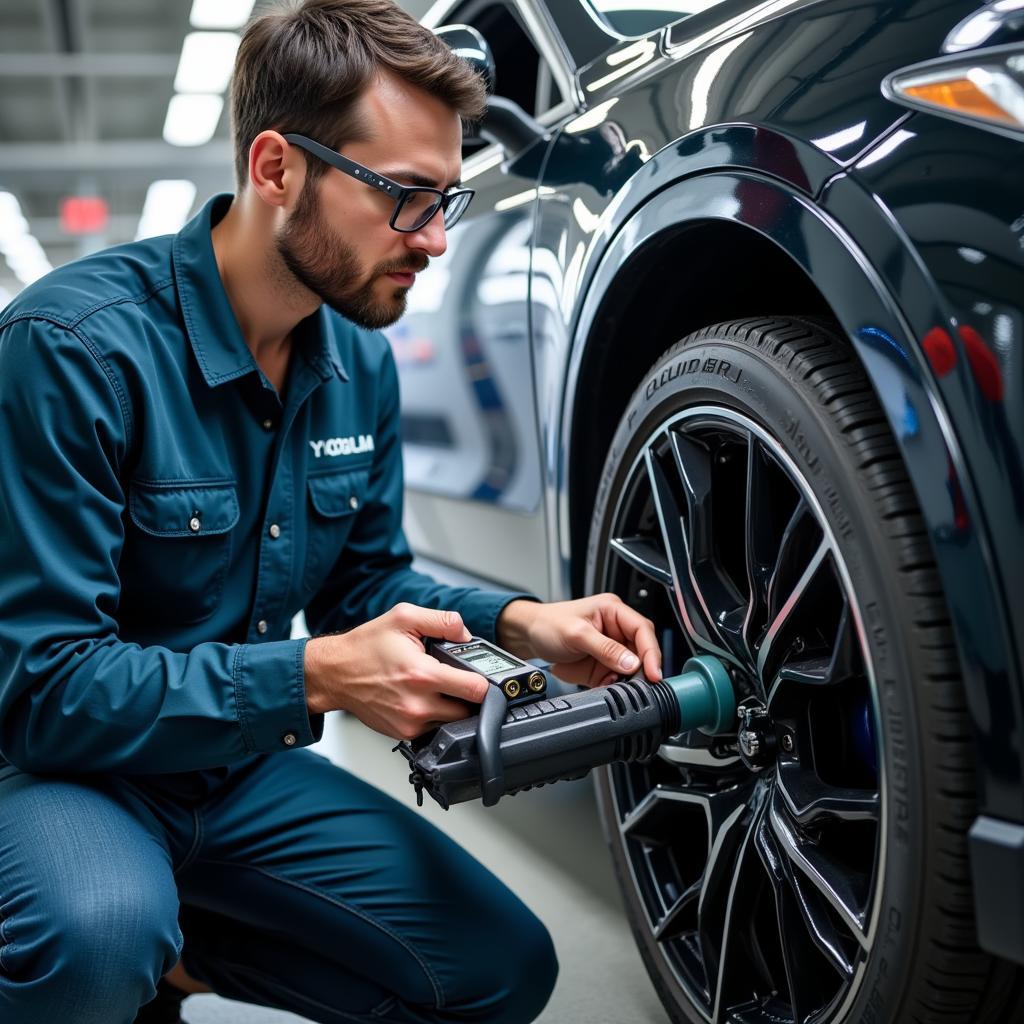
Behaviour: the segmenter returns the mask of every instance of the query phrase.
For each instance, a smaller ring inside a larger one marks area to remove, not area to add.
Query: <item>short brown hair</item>
[[[444,43],[391,0],[306,0],[254,18],[245,30],[237,53],[231,87],[231,110],[237,187],[242,192],[248,180],[248,152],[258,133],[270,129],[305,134],[334,149],[368,134],[354,112],[361,94],[379,72],[387,71],[435,96],[469,122],[481,119],[485,108],[485,87],[480,76]],[[310,180],[314,180],[326,170],[325,164],[307,155]]]

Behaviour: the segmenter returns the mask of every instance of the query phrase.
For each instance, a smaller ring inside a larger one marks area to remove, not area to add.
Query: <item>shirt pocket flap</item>
[[[132,481],[129,490],[129,513],[134,524],[148,534],[167,537],[204,536],[223,534],[232,529],[238,521],[240,513],[235,484],[231,482],[175,482],[171,483]]]
[[[308,480],[309,495],[313,507],[319,515],[329,518],[336,518],[356,513],[362,506],[369,482],[369,469],[364,470],[351,470],[315,476],[311,476]]]

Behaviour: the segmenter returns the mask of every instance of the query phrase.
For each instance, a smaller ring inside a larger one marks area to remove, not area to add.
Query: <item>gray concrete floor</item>
[[[643,967],[624,919],[589,780],[547,787],[508,798],[489,810],[478,803],[458,805],[446,813],[427,798],[421,812],[492,869],[542,919],[552,934],[562,968],[551,1002],[538,1021],[547,1024],[662,1024],[667,1020]],[[410,806],[415,806],[414,792],[408,784],[405,760],[389,751],[393,743],[342,714],[328,715],[324,738],[315,749],[325,757],[368,780]],[[195,995],[186,1000],[183,1017],[191,1024],[301,1024],[301,1017],[229,1001],[213,995]]]

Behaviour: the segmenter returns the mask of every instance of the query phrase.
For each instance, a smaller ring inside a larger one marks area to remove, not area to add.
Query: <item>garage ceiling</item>
[[[53,267],[101,247],[135,239],[147,191],[153,180],[189,179],[197,185],[193,210],[213,192],[233,187],[226,111],[222,113],[211,141],[197,146],[173,146],[162,139],[184,38],[196,28],[189,22],[194,0],[0,0],[0,192],[13,194],[32,234]],[[106,201],[110,213],[103,231],[80,235],[67,233],[61,219],[62,201],[73,196],[97,196]],[[0,256],[0,307],[23,286],[5,257]],[[0,204],[0,240],[15,230],[16,208],[8,199]],[[429,0],[406,0],[401,4],[419,18],[429,6]],[[255,12],[276,6],[273,0],[256,0]]]

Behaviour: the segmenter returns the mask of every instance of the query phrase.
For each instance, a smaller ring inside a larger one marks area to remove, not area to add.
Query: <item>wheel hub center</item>
[[[740,725],[737,738],[741,759],[751,771],[760,771],[769,765],[774,759],[775,740],[767,708],[758,700],[746,700],[737,709]]]

